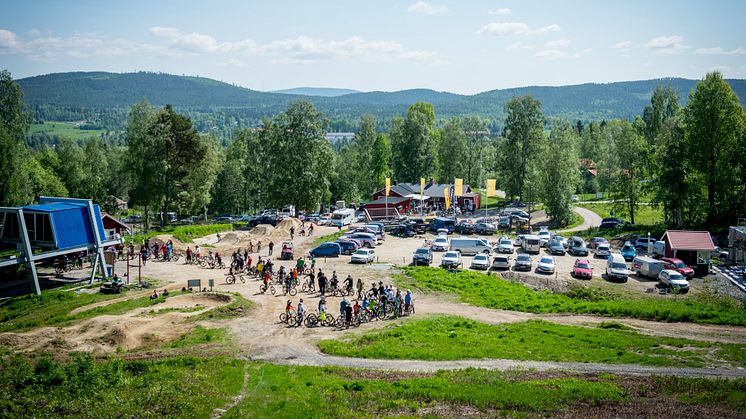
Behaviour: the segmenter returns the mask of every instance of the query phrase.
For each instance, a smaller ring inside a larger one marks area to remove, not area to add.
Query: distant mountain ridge
[[[46,120],[58,120],[52,118],[73,118],[86,119],[91,114],[111,113],[115,109],[126,109],[145,98],[152,104],[158,106],[169,104],[192,115],[219,114],[236,119],[243,126],[259,123],[260,119],[280,113],[294,100],[311,100],[330,120],[340,122],[332,129],[351,130],[350,121],[357,121],[363,114],[371,114],[381,121],[388,121],[394,116],[404,115],[408,106],[418,101],[432,102],[438,118],[475,114],[496,121],[503,119],[503,104],[515,96],[528,94],[541,101],[543,111],[547,116],[586,121],[619,118],[632,118],[642,113],[644,106],[648,104],[652,90],[658,85],[667,85],[679,90],[683,104],[697,80],[674,78],[606,83],[590,83],[567,86],[535,86],[493,90],[472,95],[464,95],[427,89],[415,89],[390,92],[365,92],[349,93],[338,96],[319,96],[325,89],[312,96],[298,94],[310,88],[289,89],[284,93],[261,92],[207,78],[143,72],[132,73],[72,72],[36,76],[17,80],[24,91],[26,103]],[[746,98],[746,80],[732,79],[728,81],[743,103]]]
[[[268,93],[290,94],[295,95],[311,96],[330,97],[334,97],[356,93],[360,93],[360,91],[350,89],[338,88],[303,87],[296,87],[298,88],[293,88],[269,91]]]

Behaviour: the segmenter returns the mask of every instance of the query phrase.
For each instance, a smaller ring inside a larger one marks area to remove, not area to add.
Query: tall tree
[[[377,136],[373,145],[372,154],[372,169],[370,175],[373,181],[374,188],[379,188],[383,186],[385,182],[385,178],[390,176],[392,172],[391,166],[392,154],[391,144],[387,135],[383,133],[379,133]]]
[[[315,210],[321,202],[326,202],[330,197],[330,183],[333,167],[329,163],[333,161],[333,153],[330,143],[324,138],[328,122],[310,101],[298,101],[291,104],[286,111],[275,116],[264,129],[268,132],[269,149],[273,151],[267,155],[269,165],[270,189],[267,196],[270,204],[279,208],[290,203],[298,209]]]
[[[529,167],[536,162],[536,155],[544,138],[544,116],[541,110],[541,103],[530,96],[515,97],[505,104],[506,119],[503,134],[504,139],[502,153],[502,160],[499,166],[508,198],[517,196],[523,199],[524,193],[524,188],[529,172],[533,169]]]
[[[552,163],[546,165],[539,172],[539,179],[540,194],[545,205],[547,215],[558,225],[566,225],[572,221],[572,215],[571,198],[580,179],[577,166],[578,158],[578,140],[576,128],[572,126],[565,120],[555,121],[541,160]]]
[[[437,177],[442,183],[452,183],[454,178],[464,176],[465,170],[465,164],[467,160],[467,135],[462,126],[462,119],[455,117],[447,121],[443,130],[442,136],[438,144],[438,161],[439,163]]]
[[[127,146],[127,166],[132,183],[130,194],[131,205],[144,205],[145,217],[144,227],[147,232],[149,224],[149,209],[158,204],[158,199],[160,192],[157,187],[157,181],[156,177],[165,166],[164,155],[160,153],[158,143],[155,137],[150,134],[150,129],[154,122],[156,115],[155,111],[145,99],[130,108],[125,134],[125,139]]]
[[[434,108],[432,104],[423,102],[418,102],[409,107],[406,119],[396,118],[392,123],[391,135],[392,139],[392,155],[394,176],[399,180],[407,182],[416,182],[421,177],[428,177],[434,173],[437,162],[435,142],[432,131],[435,118]]]
[[[707,222],[714,223],[719,219],[723,221],[733,220],[743,208],[734,207],[734,198],[742,189],[743,185],[734,184],[735,175],[734,171],[743,159],[743,155],[738,155],[738,141],[743,132],[744,123],[743,110],[738,98],[719,72],[707,73],[704,80],[700,81],[692,91],[683,113],[683,118],[687,148],[687,158],[691,167],[703,177],[708,206],[707,213]]]
[[[60,163],[58,167],[58,175],[63,181],[71,197],[82,198],[92,198],[86,194],[85,185],[86,179],[88,172],[89,162],[86,161],[86,157],[82,148],[73,140],[69,138],[63,138],[56,148]]]
[[[458,175],[464,177],[466,183],[473,185],[481,184],[484,178],[484,168],[489,167],[488,162],[491,156],[487,155],[489,141],[486,123],[483,119],[475,115],[467,115],[461,121],[460,125],[465,133],[467,142],[466,147],[466,154],[463,160],[463,171]]]
[[[644,139],[632,123],[625,121],[616,120],[609,122],[603,131],[609,136],[612,146],[609,154],[605,159],[608,166],[607,176],[609,177],[609,186],[612,198],[615,202],[614,207],[622,215],[629,215],[631,223],[635,224],[635,213],[639,205],[645,160],[644,154],[647,146]]]
[[[28,177],[23,169],[25,160],[28,156],[24,140],[24,136],[30,125],[31,120],[30,115],[26,112],[21,88],[12,78],[10,73],[3,69],[0,73],[0,205],[17,205],[29,203],[32,197],[27,187]]]
[[[259,131],[248,129],[243,129],[236,132],[236,143],[243,147],[245,151],[245,163],[243,169],[243,173],[245,181],[245,188],[246,206],[254,211],[264,207],[269,186],[267,183],[270,177],[269,160],[266,156],[270,149],[269,133],[266,129]],[[271,125],[271,120],[265,120],[262,126],[267,127]]]
[[[95,138],[91,138],[86,143],[84,151],[84,160],[85,164],[83,182],[80,188],[81,196],[92,199],[96,202],[103,205],[108,197],[107,182],[107,177],[114,175],[110,171],[105,149],[100,140]]]
[[[372,178],[370,175],[372,167],[372,149],[376,138],[375,119],[370,115],[365,115],[361,118],[360,127],[354,138],[355,144],[355,151],[358,171],[355,171],[354,178],[357,178],[357,191],[364,192],[370,196],[373,192],[373,187]]]
[[[666,120],[671,117],[676,116],[679,111],[679,94],[675,89],[669,86],[657,86],[654,90],[651,97],[651,103],[644,108],[643,115],[643,119],[645,123],[645,138],[650,146],[653,146]]]

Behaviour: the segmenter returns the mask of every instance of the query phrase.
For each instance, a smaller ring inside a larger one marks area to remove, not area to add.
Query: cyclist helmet
[[[303,301],[303,299],[301,299],[298,301],[302,303]]]

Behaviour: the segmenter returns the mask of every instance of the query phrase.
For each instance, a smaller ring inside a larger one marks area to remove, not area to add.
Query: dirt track
[[[278,322],[278,316],[284,309],[286,297],[258,294],[259,281],[250,280],[245,284],[228,285],[224,283],[226,271],[199,268],[179,262],[150,262],[143,270],[143,275],[172,282],[167,288],[180,289],[186,285],[186,279],[203,279],[203,287],[207,285],[207,279],[214,279],[217,290],[238,292],[258,305],[249,316],[234,320],[229,323],[248,357],[280,363],[312,365],[335,365],[424,371],[471,367],[500,369],[529,368],[541,370],[562,369],[580,372],[610,372],[622,374],[668,374],[690,376],[746,377],[746,369],[694,368],[658,368],[629,365],[609,365],[503,360],[474,360],[434,362],[354,359],[328,356],[318,350],[316,343],[319,339],[337,338],[392,325],[395,321],[367,323],[355,330],[341,331],[330,328],[292,328]],[[459,303],[450,296],[423,294],[415,289],[417,314],[451,314],[489,323],[504,323],[540,319],[566,325],[587,326],[604,321],[616,321],[648,335],[678,337],[717,342],[746,344],[746,328],[678,323],[662,323],[639,320],[577,315],[537,315],[529,313],[487,309]],[[40,347],[31,343],[46,335],[72,339],[84,330],[110,326],[109,332],[124,335],[108,343],[96,345],[76,344],[75,349],[113,351],[118,346],[136,348],[154,339],[165,341],[185,332],[178,325],[184,317],[193,313],[167,313],[154,318],[138,317],[139,312],[134,311],[121,316],[101,316],[68,328],[52,328],[38,329],[25,334],[0,334],[0,339],[12,346],[34,349]],[[318,261],[317,265],[329,274],[336,269],[341,281],[349,272],[355,279],[362,278],[367,289],[372,281],[391,283],[391,275],[398,271],[392,266],[405,262],[414,249],[422,244],[422,238],[402,239],[388,237],[383,245],[376,248],[380,263],[364,266],[349,264],[349,256]],[[336,231],[336,228],[319,227],[313,237],[295,237],[296,256],[307,253],[313,238]],[[300,294],[292,299],[294,304],[303,297],[310,312],[316,312],[319,295]],[[332,314],[338,314],[339,298],[327,297],[327,306]],[[222,251],[226,260],[232,247],[224,246]],[[291,267],[291,260],[278,263]],[[268,250],[264,246],[261,256],[267,256]],[[203,243],[208,243],[216,237],[207,237]],[[116,270],[122,273],[121,262]],[[286,238],[278,237],[275,244]]]

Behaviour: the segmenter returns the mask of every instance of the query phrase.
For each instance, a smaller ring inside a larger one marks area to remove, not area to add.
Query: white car
[[[361,248],[356,251],[352,254],[351,259],[351,263],[372,263],[375,259],[375,251],[372,249],[367,249]]]
[[[688,292],[690,285],[684,276],[678,272],[674,270],[667,269],[661,271],[658,277],[660,283],[665,286],[673,290],[675,290],[681,293],[685,293]]]
[[[610,245],[607,243],[602,243],[597,246],[595,250],[595,257],[608,257],[611,253]]]
[[[456,268],[460,267],[462,263],[461,256],[460,252],[456,251],[449,251],[443,254],[441,261],[441,267],[446,268]]]
[[[325,225],[329,225],[331,222],[331,214],[327,213],[326,214],[322,214],[319,218],[318,222],[316,224],[321,226]]]
[[[537,268],[537,272],[548,273],[554,273],[555,269],[555,262],[553,256],[544,256],[538,261]]]
[[[493,269],[509,269],[510,267],[512,258],[510,256],[498,255],[493,258],[493,261],[491,267]],[[530,271],[530,266],[529,269]]]
[[[490,266],[489,255],[482,253],[474,256],[471,263],[470,268],[473,269],[483,270],[487,270]]]
[[[513,242],[510,238],[506,237],[504,237],[499,240],[498,247],[497,249],[498,253],[505,253],[512,254],[514,250]]]
[[[514,245],[518,247],[521,247],[523,242],[524,236],[525,235],[518,235],[514,241]]]
[[[539,237],[540,241],[540,245],[541,247],[545,247],[551,237],[551,233],[547,230],[542,230],[536,235]]]
[[[433,251],[445,251],[449,249],[449,244],[448,239],[444,236],[438,236],[433,243],[431,247]]]
[[[573,202],[579,202],[579,198],[578,195],[572,195],[571,200]]]

